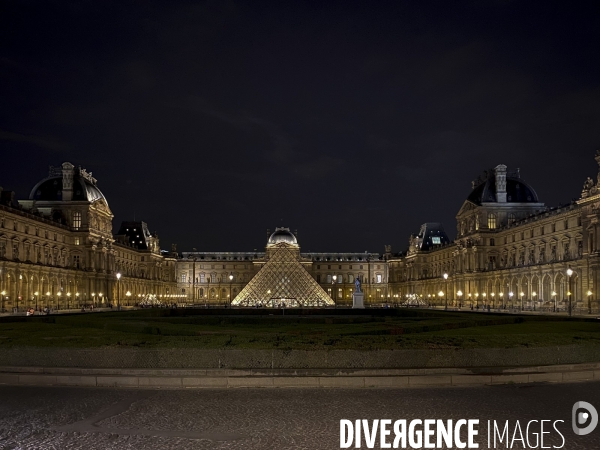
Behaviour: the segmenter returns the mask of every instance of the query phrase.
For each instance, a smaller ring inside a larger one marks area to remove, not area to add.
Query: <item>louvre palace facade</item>
[[[215,252],[185,251],[180,254],[160,250],[158,236],[150,232],[145,222],[122,222],[117,233],[113,234],[113,214],[92,173],[64,162],[60,167],[51,167],[48,176],[34,185],[27,200],[17,200],[13,192],[0,190],[0,273],[1,309],[7,311],[29,307],[71,308],[81,305],[132,305],[151,294],[163,302],[193,305],[254,307],[351,306],[356,279],[360,280],[366,305],[425,304],[471,307],[510,307],[528,309],[565,310],[570,302],[573,309],[583,312],[600,310],[596,292],[600,282],[599,212],[600,208],[600,171],[596,180],[587,179],[576,201],[557,207],[546,206],[518,172],[501,165],[487,171],[472,182],[472,190],[456,215],[457,234],[452,241],[440,223],[426,223],[409,239],[408,250],[394,254],[388,245],[383,253],[329,252],[301,252],[297,232],[281,227],[267,233],[264,251]],[[599,151],[595,160],[600,167]]]
[[[106,306],[135,304],[144,296],[152,294],[162,298],[176,298],[175,255],[160,251],[158,236],[151,233],[144,222],[123,222],[117,235],[113,235],[113,214],[92,173],[66,162],[58,167],[50,167],[48,176],[35,184],[27,200],[16,200],[14,192],[0,189],[0,310],[9,311],[48,307],[55,309],[77,308],[84,305]]]
[[[600,170],[596,180],[587,179],[577,201],[557,207],[549,207],[542,202],[533,188],[522,179],[519,170],[512,171],[503,165],[498,165],[473,181],[472,190],[456,215],[457,235],[452,241],[440,223],[424,223],[417,234],[410,236],[408,250],[394,254],[387,245],[384,253],[301,253],[296,234],[287,228],[277,228],[273,234],[268,232],[265,252],[183,252],[177,262],[177,290],[190,303],[211,305],[270,306],[282,305],[301,306],[301,302],[295,303],[296,293],[289,291],[276,292],[276,270],[263,270],[273,256],[273,248],[278,245],[296,253],[296,260],[336,305],[351,305],[355,278],[361,279],[366,305],[399,304],[411,303],[470,307],[513,308],[567,311],[569,300],[574,311],[599,311],[596,290],[600,282],[599,212],[600,208]],[[244,293],[244,288],[262,273],[261,280],[254,283],[255,291],[262,282],[263,299],[252,302]],[[596,161],[600,167],[600,152],[596,153]],[[271,285],[264,281],[271,277]],[[281,280],[288,279],[282,272]]]

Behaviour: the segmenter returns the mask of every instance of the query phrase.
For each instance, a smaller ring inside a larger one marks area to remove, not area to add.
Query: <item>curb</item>
[[[88,369],[29,367],[0,367],[0,385],[114,387],[164,389],[213,388],[402,388],[429,387],[480,386],[524,383],[592,381],[600,381],[600,363],[554,366],[541,366],[521,368],[441,369],[353,370],[346,369],[328,370],[313,369],[260,371],[215,369],[196,370],[104,369]]]

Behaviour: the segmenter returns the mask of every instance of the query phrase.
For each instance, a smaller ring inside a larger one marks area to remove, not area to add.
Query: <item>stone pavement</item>
[[[514,367],[448,368],[380,369],[233,369],[152,369],[130,368],[71,368],[49,367],[0,367],[0,384],[12,385],[114,387],[172,389],[215,388],[252,388],[256,387],[273,388],[299,387],[304,388],[405,388],[431,386],[495,385],[499,384],[545,382],[600,381],[600,363],[544,366]]]
[[[600,382],[583,382],[579,383],[440,388],[347,390],[343,389],[228,389],[186,390],[101,389],[97,388],[0,386],[0,449],[114,449],[177,450],[196,449],[295,449],[339,449],[339,419],[480,419],[480,434],[476,439],[481,448],[486,448],[487,420],[520,422],[523,429],[529,420],[565,420],[558,425],[566,441],[565,449],[597,449],[600,445],[600,428],[586,436],[576,436],[571,429],[571,408],[576,401],[585,400],[600,409]],[[544,446],[561,446],[561,438],[555,433],[546,436]]]

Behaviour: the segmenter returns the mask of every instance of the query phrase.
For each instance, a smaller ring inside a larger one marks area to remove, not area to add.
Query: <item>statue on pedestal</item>
[[[359,277],[356,277],[355,282],[355,292],[358,292],[356,293],[362,292],[361,287],[361,283]]]

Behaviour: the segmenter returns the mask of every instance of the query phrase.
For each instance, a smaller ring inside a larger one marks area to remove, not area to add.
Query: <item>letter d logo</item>
[[[575,434],[581,436],[589,434],[595,429],[598,424],[598,414],[596,409],[590,403],[583,401],[578,401],[573,405],[572,412],[572,427]],[[582,427],[587,424],[588,426]]]

